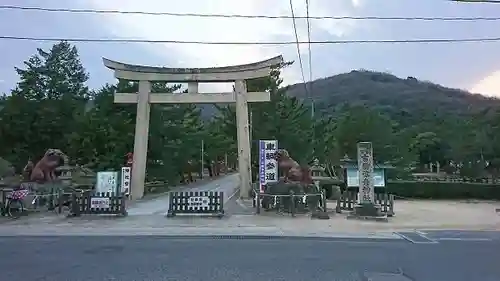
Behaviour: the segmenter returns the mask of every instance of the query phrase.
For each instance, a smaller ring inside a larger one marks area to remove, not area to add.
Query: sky
[[[500,42],[478,43],[397,44],[313,44],[310,69],[307,44],[301,45],[300,50],[303,63],[305,80],[309,81],[309,68],[314,79],[360,69],[388,72],[403,78],[410,76],[451,87],[464,89],[490,96],[500,96]],[[116,14],[86,14],[9,10],[0,10],[0,36],[13,36],[72,38],[126,38],[156,40],[223,41],[239,42],[246,41],[295,41],[292,19],[261,19],[209,18]],[[134,64],[174,67],[210,67],[240,64],[259,61],[281,54],[286,61],[296,62],[282,73],[287,85],[303,81],[295,45],[277,46],[204,45],[109,43],[75,43],[79,49],[82,62],[90,75],[89,87],[96,88],[115,81],[111,71],[103,66],[102,57]],[[330,40],[389,40],[500,37],[500,21],[472,21],[466,22],[362,20],[311,20],[311,36],[313,41]],[[2,0],[0,4],[33,7],[112,10],[154,12],[263,15],[290,15],[290,5],[288,0],[212,0],[208,1],[194,0],[173,1],[157,0],[75,0],[71,1],[53,0]],[[310,0],[310,16],[444,17],[500,17],[500,4],[477,4],[457,3],[441,0]],[[49,49],[53,42],[19,41],[0,39],[0,92],[8,92],[19,80],[13,67],[22,67],[22,63],[39,48]],[[299,41],[307,41],[307,28],[305,19],[298,19],[297,24]],[[230,85],[211,85],[200,85],[200,91],[224,91],[230,89]],[[305,0],[292,0],[296,15],[305,16]]]

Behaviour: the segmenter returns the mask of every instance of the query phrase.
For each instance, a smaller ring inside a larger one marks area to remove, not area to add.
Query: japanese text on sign
[[[109,198],[93,197],[92,197],[90,201],[91,208],[109,208],[110,204],[110,200]]]
[[[125,195],[129,195],[130,193],[131,175],[131,167],[122,167],[121,172],[121,193],[122,191]]]
[[[209,197],[199,196],[193,196],[188,198],[188,203],[189,207],[208,207],[209,205],[209,201],[210,201]]]
[[[101,172],[98,172],[97,175],[96,192],[106,192],[115,193],[117,190],[118,173],[116,172],[112,172],[105,171]]]
[[[259,145],[259,176],[261,188],[264,185],[268,183],[277,182],[278,180],[278,167],[276,159],[276,155],[278,147],[278,143],[277,140],[260,140]]]
[[[364,142],[358,144],[358,153],[359,193],[360,203],[373,203],[374,197],[374,190],[373,167],[373,158],[372,147],[371,143]]]

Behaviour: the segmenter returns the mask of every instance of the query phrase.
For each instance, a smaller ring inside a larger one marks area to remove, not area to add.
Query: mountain
[[[421,81],[413,77],[400,78],[390,74],[363,70],[359,70],[316,80],[306,86],[310,88],[310,96],[314,99],[317,111],[330,115],[336,107],[343,104],[356,105],[362,105],[381,110],[397,119],[418,118],[431,115],[435,117],[452,115],[458,117],[476,113],[492,107],[500,107],[500,99],[491,98],[457,89],[453,89],[425,81]],[[302,99],[306,98],[304,83],[287,86],[287,94]]]

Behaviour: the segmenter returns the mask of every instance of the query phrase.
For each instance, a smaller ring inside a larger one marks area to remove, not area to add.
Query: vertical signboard
[[[361,204],[372,204],[374,201],[374,180],[373,171],[374,167],[373,162],[373,157],[372,142],[360,142],[357,146],[358,157],[358,161],[359,195],[359,199]]]
[[[97,173],[97,180],[95,192],[104,192],[115,193],[117,192],[118,174],[117,172],[113,172],[103,171]]]
[[[273,183],[278,181],[278,167],[277,162],[275,158],[278,147],[278,140],[260,140],[259,143],[259,187],[261,192],[264,192],[263,187],[268,183]]]
[[[121,192],[125,194],[127,196],[129,196],[130,192],[131,176],[131,167],[122,167],[121,170]]]

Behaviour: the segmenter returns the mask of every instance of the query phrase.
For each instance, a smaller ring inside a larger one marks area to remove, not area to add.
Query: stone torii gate
[[[248,106],[247,102],[265,102],[270,101],[270,94],[266,92],[247,92],[245,80],[269,76],[272,68],[283,63],[283,58],[281,55],[270,59],[254,63],[234,66],[206,68],[172,68],[131,65],[103,58],[104,65],[114,71],[114,76],[119,79],[135,81],[139,81],[139,93],[114,93],[114,103],[137,103],[137,110],[134,145],[131,192],[130,197],[135,200],[142,197],[144,193],[150,114],[150,104],[154,103],[167,104],[192,103],[236,103],[238,154],[238,166],[240,178],[240,196],[247,196],[251,187],[251,169]],[[179,83],[188,83],[188,93],[151,93],[151,83],[156,81]],[[222,93],[198,93],[198,86],[200,82],[235,82],[234,91]]]

